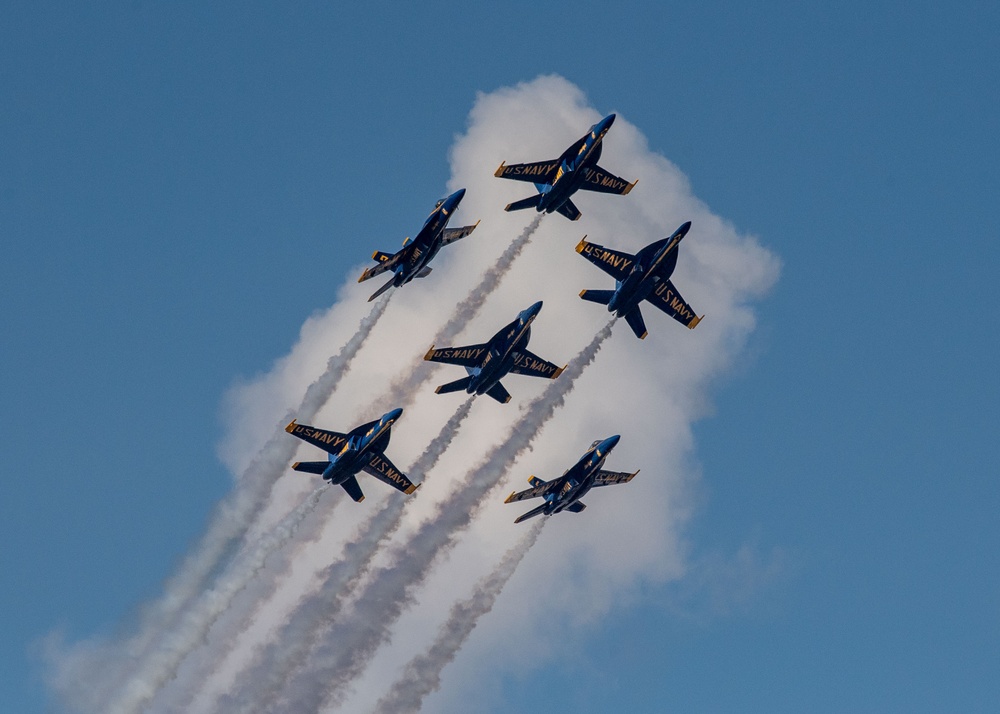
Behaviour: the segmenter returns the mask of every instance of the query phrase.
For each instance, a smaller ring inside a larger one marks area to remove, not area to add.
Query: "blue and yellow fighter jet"
[[[606,305],[609,311],[625,319],[637,337],[644,339],[647,333],[639,305],[644,299],[693,330],[701,320],[683,299],[670,279],[677,262],[679,244],[691,227],[691,222],[685,222],[670,236],[648,245],[635,255],[613,250],[583,240],[575,247],[578,253],[616,279],[616,290],[583,290],[579,296],[585,300]]]
[[[602,152],[602,141],[615,119],[616,114],[610,114],[590,128],[588,133],[572,145],[557,159],[533,163],[506,165],[502,163],[495,173],[497,177],[534,183],[539,194],[507,205],[504,211],[513,211],[530,208],[547,213],[557,212],[571,220],[578,220],[581,214],[569,197],[579,189],[625,195],[635,186],[636,182],[630,183],[604,169],[597,164]]]
[[[294,420],[286,426],[285,431],[328,452],[328,461],[293,463],[292,468],[297,471],[321,475],[333,485],[341,485],[354,501],[361,502],[365,497],[356,478],[358,471],[364,471],[406,494],[411,494],[418,488],[383,454],[389,442],[392,424],[402,415],[402,408],[385,413],[380,419],[362,425],[345,434],[299,424]]]
[[[465,189],[461,189],[438,202],[414,240],[406,238],[401,249],[393,255],[376,250],[371,257],[378,264],[365,270],[357,281],[360,283],[389,270],[394,272],[393,278],[374,293],[367,301],[371,302],[391,287],[398,287],[415,278],[423,278],[430,274],[432,270],[428,264],[441,248],[471,234],[478,224],[456,228],[446,228],[449,221],[465,194]]]
[[[618,434],[602,440],[595,441],[584,455],[558,479],[547,481],[532,476],[528,479],[532,487],[524,491],[511,493],[504,503],[511,503],[531,498],[542,497],[546,500],[542,505],[523,514],[513,522],[518,523],[542,513],[549,515],[565,510],[575,513],[583,511],[586,507],[580,500],[591,488],[629,482],[638,473],[618,472],[601,470],[608,455],[621,439]]]
[[[562,373],[566,366],[560,368],[531,353],[526,349],[530,336],[530,326],[542,308],[540,300],[519,313],[516,319],[504,327],[492,337],[488,343],[437,349],[433,345],[424,356],[425,360],[464,366],[470,376],[437,387],[436,394],[449,393],[463,390],[471,394],[487,394],[501,403],[507,403],[512,398],[499,380],[509,373],[554,379]]]

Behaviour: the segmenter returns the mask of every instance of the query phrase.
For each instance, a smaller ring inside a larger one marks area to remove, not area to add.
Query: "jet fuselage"
[[[543,193],[536,208],[538,212],[552,213],[559,209],[579,188],[586,176],[584,169],[596,166],[601,156],[603,139],[613,123],[616,115],[611,114],[592,126],[587,134],[568,148],[559,158],[559,168],[551,186],[544,184],[537,184],[537,188]]]
[[[340,452],[336,454],[328,454],[329,465],[321,476],[335,485],[339,485],[359,472],[368,460],[368,451],[375,446],[379,452],[383,452],[389,443],[391,426],[402,415],[402,409],[395,409],[383,415],[379,421],[369,429],[352,431]]]
[[[409,252],[394,270],[393,286],[398,287],[414,279],[427,265],[439,251],[442,245],[442,235],[449,221],[465,195],[464,187],[445,198],[431,213],[414,239],[403,248]]]
[[[650,295],[659,282],[668,280],[676,267],[678,255],[677,246],[690,229],[692,223],[686,222],[671,236],[648,245],[637,253],[634,265],[625,280],[619,283],[607,306],[608,310],[620,318],[635,308]]]
[[[563,476],[567,481],[558,493],[545,494],[546,506],[542,513],[550,515],[560,512],[577,502],[591,490],[597,473],[601,470],[608,455],[620,440],[620,435],[615,435],[605,439],[591,447]]]
[[[487,353],[481,366],[469,369],[472,378],[466,390],[467,393],[481,395],[488,391],[507,374],[514,365],[516,352],[525,348],[530,340],[530,326],[541,310],[542,302],[540,301],[522,311],[515,320],[503,328],[489,341]]]

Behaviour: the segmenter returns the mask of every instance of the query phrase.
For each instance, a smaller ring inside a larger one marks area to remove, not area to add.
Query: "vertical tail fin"
[[[344,489],[355,502],[362,502],[365,497],[357,481],[356,476],[352,475],[341,484]]]
[[[626,321],[634,333],[639,339],[643,339],[647,336],[647,332],[642,315],[638,307],[637,306],[624,315]]]

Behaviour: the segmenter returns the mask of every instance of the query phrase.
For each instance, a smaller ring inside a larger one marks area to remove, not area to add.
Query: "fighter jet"
[[[393,255],[376,250],[371,257],[378,264],[365,270],[358,280],[359,283],[390,270],[394,273],[393,278],[371,295],[368,301],[372,301],[391,287],[399,287],[413,279],[426,277],[433,270],[427,265],[441,248],[471,234],[478,224],[451,229],[446,226],[465,194],[465,189],[460,189],[446,198],[439,200],[414,240],[406,238],[401,249]]]
[[[519,313],[516,319],[501,329],[487,343],[456,347],[436,349],[433,345],[424,356],[425,360],[464,366],[470,376],[439,386],[435,392],[440,394],[464,390],[470,394],[487,394],[501,403],[507,403],[512,398],[499,380],[509,373],[554,379],[562,373],[566,366],[560,368],[531,353],[526,349],[530,336],[530,326],[542,308],[540,300]]]
[[[586,507],[580,500],[591,488],[629,482],[637,473],[605,471],[601,468],[610,451],[615,447],[620,439],[618,434],[602,440],[595,441],[584,455],[558,479],[547,481],[532,476],[528,479],[532,488],[519,492],[513,492],[504,502],[509,503],[542,496],[546,501],[541,505],[523,514],[513,522],[518,523],[542,513],[549,515],[565,510],[575,513],[583,511]]]
[[[644,339],[648,334],[638,305],[645,299],[690,329],[694,329],[701,319],[683,299],[670,279],[677,262],[679,244],[691,227],[691,222],[685,222],[670,237],[654,242],[633,255],[587,242],[585,236],[576,247],[578,253],[616,279],[616,290],[585,290],[580,293],[580,298],[608,306],[608,310],[625,319],[637,337]]]
[[[417,487],[383,454],[390,440],[391,426],[402,415],[402,409],[394,409],[377,420],[362,425],[345,434],[300,424],[294,420],[286,426],[285,431],[328,452],[328,460],[315,462],[296,462],[291,467],[297,471],[321,475],[326,480],[335,485],[341,485],[354,501],[361,502],[365,497],[356,478],[358,471],[364,471],[406,494],[412,494]]]
[[[636,182],[630,183],[604,169],[597,164],[602,152],[602,140],[614,121],[616,114],[610,114],[590,128],[588,133],[568,148],[559,158],[535,163],[506,165],[502,163],[495,173],[497,177],[534,183],[539,194],[507,205],[504,210],[509,211],[533,208],[538,212],[558,212],[571,220],[579,220],[581,213],[569,198],[578,189],[625,195],[635,186]]]

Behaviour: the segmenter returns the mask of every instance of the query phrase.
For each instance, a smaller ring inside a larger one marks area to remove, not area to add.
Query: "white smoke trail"
[[[528,531],[514,547],[507,551],[492,573],[478,582],[472,596],[453,605],[446,621],[442,625],[435,640],[425,652],[413,658],[407,665],[388,693],[376,705],[375,714],[411,714],[420,710],[424,697],[440,688],[442,670],[454,659],[476,626],[481,617],[490,612],[497,598],[523,558],[535,543],[547,520],[543,518],[531,525]]]
[[[240,556],[213,587],[203,592],[191,606],[184,610],[175,625],[163,638],[157,649],[148,655],[143,667],[145,676],[132,678],[116,702],[109,707],[109,712],[134,711],[142,708],[162,687],[174,677],[184,658],[205,641],[211,627],[230,606],[234,599],[263,568],[268,557],[286,544],[293,538],[302,522],[315,508],[329,485],[324,484],[317,488],[297,507],[290,512],[275,526],[263,534],[246,554]]]
[[[346,544],[342,558],[325,569],[321,575],[322,587],[302,601],[282,628],[279,635],[260,650],[253,658],[253,664],[242,672],[232,694],[222,698],[222,703],[213,703],[212,710],[241,711],[252,712],[265,710],[289,673],[302,666],[303,659],[316,641],[318,619],[339,611],[381,547],[389,540],[399,527],[407,500],[399,497],[385,501],[380,510],[359,527],[351,541]],[[470,412],[474,397],[469,397],[457,410],[412,465],[410,471],[414,480],[425,478],[455,438],[461,425]]]
[[[351,612],[337,622],[328,617],[322,624],[323,640],[308,655],[301,670],[286,683],[277,711],[318,711],[322,705],[339,705],[348,684],[361,673],[380,645],[389,639],[390,629],[410,603],[413,590],[423,582],[435,562],[455,546],[458,536],[469,526],[486,496],[522,451],[529,447],[543,426],[563,403],[584,370],[595,358],[604,342],[611,335],[612,319],[569,364],[563,375],[548,386],[543,393],[526,407],[524,415],[507,439],[493,450],[455,487],[451,494],[437,509],[437,515],[424,522],[407,542],[392,549],[390,565],[378,569],[355,602]]]
[[[448,320],[434,336],[433,342],[438,344],[455,338],[479,312],[487,298],[498,288],[539,227],[544,216],[540,214],[536,216],[508,246],[492,266],[483,273],[478,284],[472,288],[464,300],[457,304]],[[374,401],[377,410],[410,406],[419,392],[420,388],[429,378],[435,366],[418,357],[405,374],[392,382],[386,392]],[[302,550],[320,538],[322,524],[318,523],[311,533],[305,533],[298,547],[284,559],[285,566],[280,572],[287,573],[291,563]],[[399,516],[380,513],[373,517],[373,522],[384,528],[383,522],[389,524],[389,531],[384,537],[389,538],[398,525]],[[273,595],[280,583],[276,580],[264,585],[262,592],[253,598],[253,602],[260,602]],[[221,639],[228,647],[236,641],[232,639]],[[260,677],[253,677],[253,686],[260,681]],[[471,404],[464,406],[466,413]],[[280,667],[271,671],[281,671]]]
[[[272,485],[294,455],[296,444],[290,444],[283,430],[285,419],[240,476],[234,489],[215,509],[206,532],[164,587],[164,593],[141,614],[138,632],[126,641],[83,646],[81,657],[58,657],[57,686],[75,706],[85,711],[110,712],[135,712],[175,666],[170,664],[185,654],[162,642],[163,636],[168,636],[228,553],[247,532],[267,502]],[[297,413],[309,418],[323,406],[346,373],[388,305],[390,295],[385,295],[360,322],[355,333],[339,352],[328,360],[325,371],[307,388]],[[163,651],[176,652],[173,657],[163,657]]]
[[[511,243],[492,266],[483,273],[479,282],[470,292],[464,300],[457,304],[450,318],[437,332],[432,340],[433,344],[441,345],[454,339],[479,312],[487,298],[495,291],[530,241],[540,224],[544,214],[538,214]],[[426,361],[421,358],[416,360],[403,376],[393,381],[387,392],[377,403],[383,408],[387,409],[401,403],[409,404],[418,392],[418,388],[428,379],[435,365]]]

